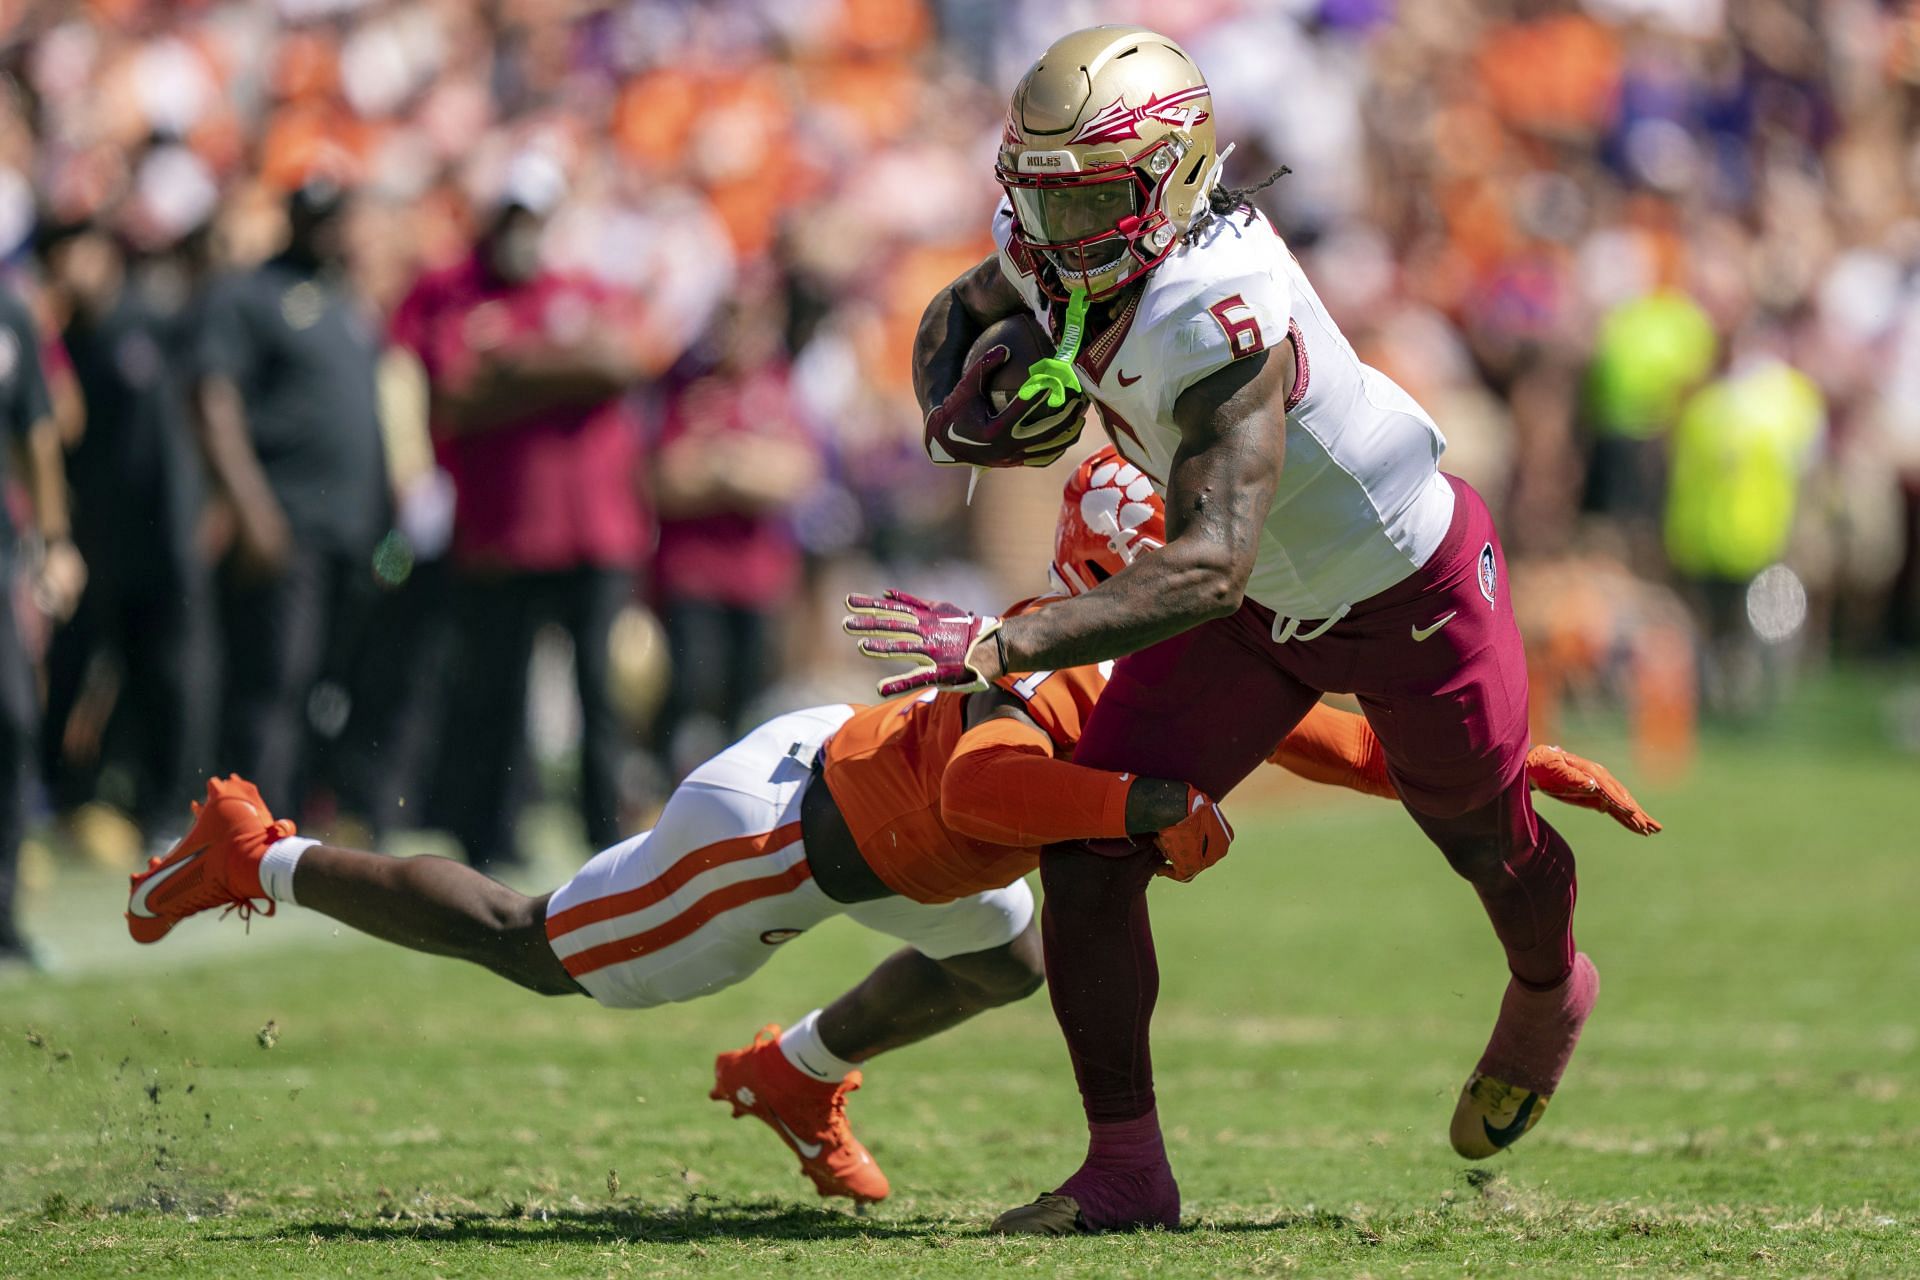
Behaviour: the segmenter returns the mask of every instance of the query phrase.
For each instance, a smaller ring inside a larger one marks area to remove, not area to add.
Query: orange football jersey
[[[919,902],[940,903],[1003,887],[1038,867],[1039,845],[1013,846],[976,838],[955,830],[942,817],[943,780],[966,728],[967,694],[932,690],[917,697],[862,707],[831,736],[823,750],[823,775],[865,860],[893,892]],[[1395,796],[1379,745],[1362,717],[1317,704],[1268,760],[1305,777],[1375,795]],[[1052,745],[1054,759],[1069,759],[1114,665],[1101,665],[1002,677],[995,685],[1016,695]],[[1008,616],[1044,606],[1061,597],[1047,596],[1020,602],[1007,610]]]
[[[822,773],[864,858],[887,887],[917,902],[941,903],[1008,885],[1036,867],[1039,848],[1003,846],[974,839],[953,830],[941,819],[942,777],[965,729],[967,694],[933,691],[918,697],[862,707],[827,740]],[[1070,756],[1111,668],[1107,665],[1007,677],[995,683],[1022,699],[1028,714],[1053,741],[1056,758]]]

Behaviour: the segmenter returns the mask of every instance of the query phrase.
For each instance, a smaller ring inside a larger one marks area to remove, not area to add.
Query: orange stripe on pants
[[[719,915],[760,899],[790,892],[811,877],[810,867],[804,860],[777,874],[725,886],[704,896],[679,915],[648,931],[589,948],[561,959],[571,976],[577,977],[655,952],[686,938]],[[597,902],[584,904],[581,909],[597,906]]]
[[[682,856],[651,882],[634,889],[589,900],[547,918],[546,931],[551,941],[583,927],[638,911],[666,899],[701,873],[717,866],[761,856],[800,840],[801,824],[797,821],[764,833],[732,838],[701,847]]]

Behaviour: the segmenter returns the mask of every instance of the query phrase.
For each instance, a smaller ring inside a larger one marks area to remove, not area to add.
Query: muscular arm
[[[1285,401],[1291,389],[1293,362],[1283,346],[1233,363],[1190,387],[1176,403],[1174,416],[1183,436],[1168,476],[1166,500],[1169,541],[1163,549],[1136,561],[1094,590],[1038,611],[1006,619],[1001,632],[1009,670],[1022,671],[1090,664],[1131,653],[1238,609],[1259,548],[1259,542],[1284,461]],[[994,640],[981,642],[969,662],[990,679],[1002,672]]]
[[[1132,778],[1055,758],[1053,741],[1012,693],[996,689],[972,695],[968,708],[968,724],[941,778],[942,821],[960,834],[1013,847],[1032,847],[1064,840],[1120,836],[1153,834],[1178,823],[1187,815],[1188,785],[1166,779]]]
[[[1318,703],[1268,758],[1268,762],[1308,779],[1387,799],[1400,798],[1389,771],[1382,746],[1363,717]],[[1531,787],[1563,803],[1603,811],[1625,828],[1643,836],[1658,833],[1663,827],[1642,808],[1629,791],[1602,765],[1553,746],[1539,744],[1530,749],[1525,765]]]
[[[1001,269],[997,255],[990,255],[936,294],[923,313],[916,336],[913,355],[914,389],[923,417],[946,398],[961,377],[971,345],[996,320],[1025,311],[1025,303]]]

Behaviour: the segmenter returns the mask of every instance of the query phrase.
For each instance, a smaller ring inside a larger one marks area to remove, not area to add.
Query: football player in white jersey
[[[929,608],[906,596],[850,597],[848,626],[868,656],[916,663],[881,690],[977,687],[1006,673],[1121,659],[1073,755],[1078,764],[1183,780],[1216,800],[1249,774],[1327,690],[1356,694],[1383,747],[1405,807],[1483,902],[1511,971],[1492,1037],[1456,1103],[1450,1138],[1461,1155],[1479,1159],[1510,1145],[1536,1123],[1559,1082],[1598,992],[1597,972],[1573,943],[1574,861],[1566,842],[1532,810],[1523,772],[1528,746],[1526,661],[1509,600],[1504,555],[1485,505],[1469,486],[1439,470],[1445,437],[1412,397],[1356,356],[1276,230],[1234,189],[1223,186],[1210,96],[1200,71],[1174,41],[1141,27],[1101,26],[1067,35],[1044,52],[1015,89],[995,173],[1006,194],[993,222],[998,250],[935,297],[920,322],[913,373],[935,462],[984,466],[1044,465],[1072,444],[1090,397],[1114,443],[1166,496],[1168,544],[1092,590],[1040,612],[1004,619]],[[1041,858],[1048,988],[1074,1061],[1091,1137],[1081,1169],[1035,1202],[1000,1215],[995,1230],[1052,1234],[1178,1222],[1179,1194],[1160,1135],[1147,1039],[1158,979],[1145,895],[1157,857],[1148,844],[1107,841],[1051,846]],[[1060,350],[1034,366],[1023,396],[996,413],[985,389],[1007,349],[966,365],[970,345],[994,321],[1024,311],[1046,323]]]

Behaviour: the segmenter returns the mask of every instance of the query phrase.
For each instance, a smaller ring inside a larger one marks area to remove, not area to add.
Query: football
[[[1054,345],[1041,324],[1029,314],[1018,314],[995,322],[976,339],[968,353],[969,366],[996,346],[1006,345],[1010,353],[1008,360],[997,369],[987,383],[987,390],[994,412],[999,413],[1014,398],[1029,375],[1029,368],[1035,362],[1054,354]]]

